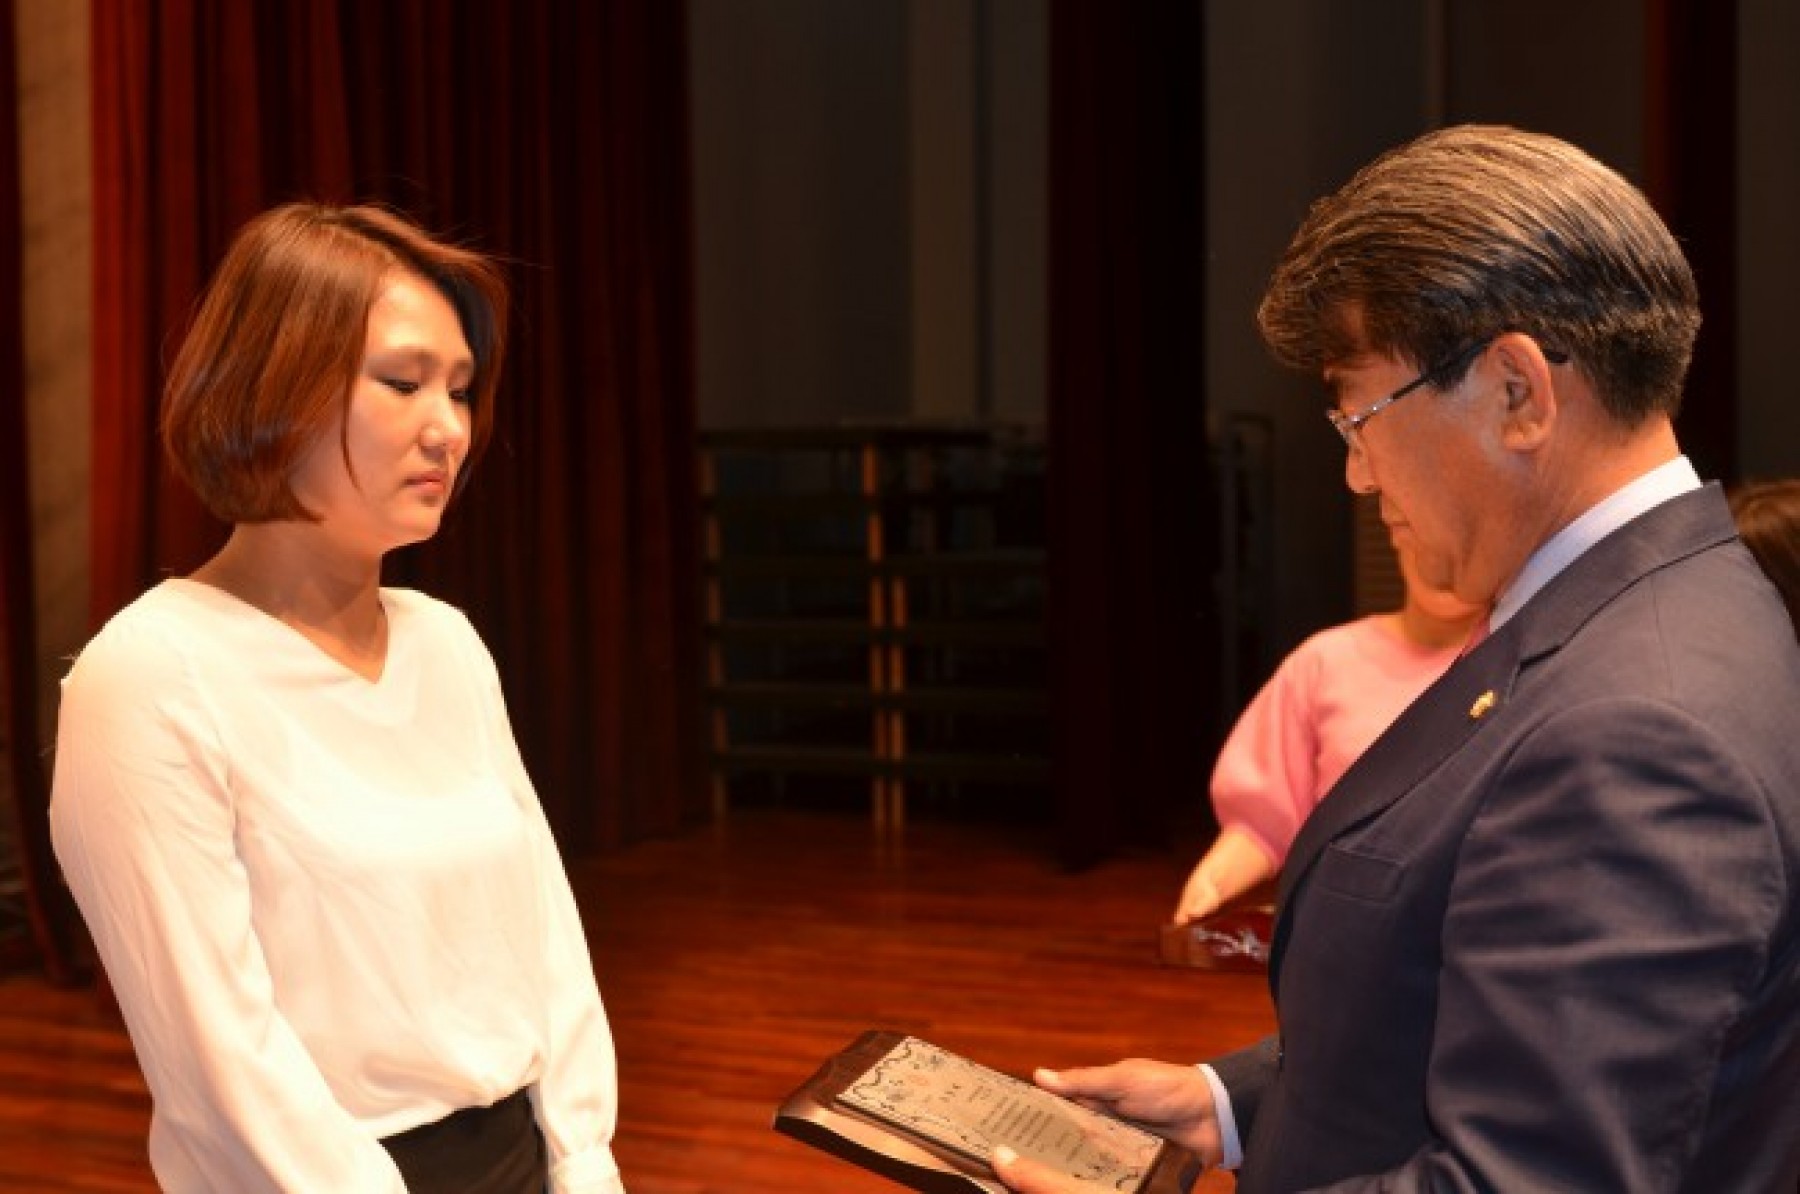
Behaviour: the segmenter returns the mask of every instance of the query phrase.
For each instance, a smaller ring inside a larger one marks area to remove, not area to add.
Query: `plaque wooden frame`
[[[861,1113],[836,1098],[906,1038],[906,1034],[872,1029],[828,1060],[781,1104],[774,1117],[774,1129],[924,1194],[1006,1194],[1006,1188],[987,1167],[902,1128]],[[1145,1179],[1130,1194],[1184,1194],[1203,1168],[1195,1153],[1164,1141]]]
[[[1159,959],[1164,965],[1230,973],[1266,973],[1275,912],[1273,905],[1235,905],[1205,918],[1185,925],[1164,924],[1159,931]]]

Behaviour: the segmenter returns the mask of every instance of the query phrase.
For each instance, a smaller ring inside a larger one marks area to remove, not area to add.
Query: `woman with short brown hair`
[[[380,584],[385,553],[431,537],[489,434],[505,335],[503,280],[486,257],[436,240],[387,210],[294,204],[266,213],[241,230],[212,283],[170,374],[161,426],[176,469],[233,530],[224,548],[189,577],[165,580],[115,616],[82,652],[64,683],[51,815],[55,847],[114,987],[154,1100],[149,1155],[162,1188],[180,1192],[615,1194],[623,1189],[610,1149],[617,1107],[614,1050],[572,893],[538,800],[518,754],[492,658],[462,613],[425,595]]]

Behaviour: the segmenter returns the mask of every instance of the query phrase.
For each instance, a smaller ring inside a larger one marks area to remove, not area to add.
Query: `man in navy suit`
[[[1435,132],[1385,155],[1312,210],[1275,271],[1258,318],[1276,357],[1324,376],[1352,490],[1377,496],[1383,518],[1431,582],[1492,608],[1491,630],[1361,758],[1304,826],[1284,872],[1270,970],[1280,1035],[1200,1068],[1141,1061],[1039,1075],[1040,1084],[1146,1125],[1237,1171],[1240,1191],[1705,1191],[1790,1194],[1800,1185],[1800,655],[1781,600],[1736,537],[1725,499],[1682,457],[1672,426],[1699,319],[1695,283],[1677,245],[1638,190],[1570,144],[1502,127],[1462,127]],[[1015,1189],[1043,1194],[1064,1189],[1046,1169],[999,1155],[995,1169]]]

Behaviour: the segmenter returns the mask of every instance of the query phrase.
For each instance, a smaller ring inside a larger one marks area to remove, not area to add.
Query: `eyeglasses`
[[[1360,430],[1367,421],[1394,403],[1421,388],[1460,370],[1490,345],[1495,337],[1489,337],[1478,341],[1447,359],[1427,369],[1407,384],[1358,412],[1351,414],[1345,414],[1335,409],[1328,409],[1324,414],[1352,452],[1360,454],[1362,450]]]
[[[1498,338],[1491,336],[1478,341],[1447,359],[1427,369],[1414,379],[1394,392],[1356,413],[1347,415],[1335,409],[1328,409],[1324,414],[1353,453],[1362,453],[1360,430],[1367,421],[1394,403],[1428,384],[1432,384],[1462,369]],[[1550,364],[1560,366],[1568,363],[1571,357],[1567,352],[1539,345],[1544,357]]]

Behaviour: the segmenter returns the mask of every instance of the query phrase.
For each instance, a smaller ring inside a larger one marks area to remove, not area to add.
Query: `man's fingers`
[[[1121,1076],[1116,1065],[1056,1070],[1041,1068],[1034,1071],[1034,1080],[1038,1086],[1053,1093],[1096,1107],[1109,1105],[1125,1092],[1120,1080]]]
[[[1011,1189],[1024,1194],[1063,1194],[1072,1189],[1056,1171],[1038,1162],[1020,1157],[1011,1149],[1003,1145],[996,1148],[990,1158],[990,1165],[998,1177]]]

